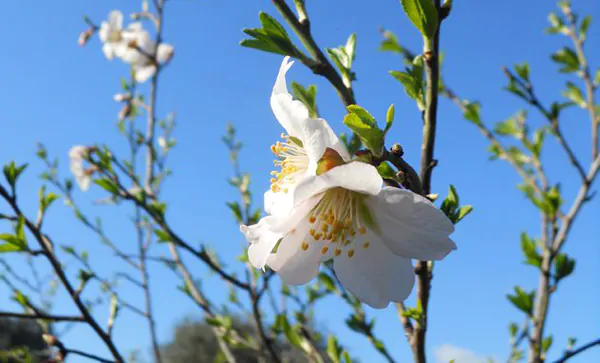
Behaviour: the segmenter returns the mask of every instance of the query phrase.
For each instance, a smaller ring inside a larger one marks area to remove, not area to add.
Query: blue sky
[[[272,157],[268,148],[281,131],[270,111],[268,97],[282,57],[239,47],[243,28],[257,26],[259,10],[276,13],[269,1],[217,1],[171,0],[166,11],[165,40],[176,46],[176,56],[162,77],[159,93],[159,113],[177,112],[178,127],[175,136],[179,142],[170,159],[174,175],[165,187],[164,196],[169,202],[168,216],[178,232],[194,243],[208,243],[233,267],[243,241],[224,203],[236,197],[226,179],[231,173],[227,152],[220,140],[227,122],[234,122],[243,141],[242,166],[253,175],[253,191],[259,196],[267,186]],[[44,142],[51,155],[60,157],[65,175],[68,149],[75,144],[105,143],[123,152],[124,146],[115,127],[119,105],[111,100],[128,68],[104,58],[96,38],[83,50],[76,45],[78,35],[84,28],[83,13],[99,23],[111,9],[137,10],[138,1],[107,1],[37,2],[25,0],[0,4],[5,20],[0,23],[0,33],[5,34],[0,60],[0,161],[32,162],[20,186],[21,201],[30,215],[34,215],[41,163],[34,159],[36,141]],[[436,153],[440,165],[434,171],[433,190],[445,196],[449,183],[457,186],[462,202],[474,205],[476,211],[459,225],[454,237],[460,249],[435,266],[427,350],[432,358],[437,346],[450,345],[469,349],[482,356],[507,357],[508,345],[507,324],[522,317],[504,298],[516,283],[530,289],[537,285],[537,273],[523,264],[518,242],[521,231],[537,234],[538,216],[515,186],[520,180],[507,164],[489,161],[485,141],[448,100],[441,100]],[[548,12],[555,9],[554,1],[506,1],[500,2],[458,1],[443,29],[442,47],[445,52],[444,79],[461,97],[483,101],[483,117],[488,124],[507,118],[525,105],[501,89],[506,83],[500,67],[527,60],[532,64],[532,79],[543,102],[557,101],[566,78],[558,74],[548,55],[567,43],[561,37],[544,35]],[[396,104],[396,123],[388,141],[403,144],[408,162],[418,162],[421,136],[419,112],[387,70],[403,68],[399,56],[378,52],[380,26],[393,30],[404,44],[418,51],[421,39],[403,14],[398,1],[348,1],[342,6],[335,2],[307,1],[315,36],[321,47],[342,45],[352,31],[358,33],[355,92],[358,102],[381,120],[390,103]],[[553,301],[547,330],[555,335],[551,357],[558,357],[570,335],[584,342],[600,336],[600,289],[594,278],[600,275],[599,205],[597,199],[587,205],[572,231],[566,251],[578,260],[574,275],[563,282]],[[90,251],[93,263],[102,273],[112,271],[111,254],[77,223],[64,205],[55,205],[45,226],[56,241]],[[177,320],[200,312],[174,288],[174,278],[164,269],[154,268],[154,291],[160,341],[167,341]],[[364,339],[346,329],[343,320],[348,312],[334,297],[319,304],[318,325],[334,333],[364,362],[378,362],[382,360]],[[318,86],[318,105],[321,114],[341,133],[344,109],[331,86],[298,64],[292,68],[288,79]],[[102,195],[98,190],[78,195],[87,212],[105,218],[104,226],[121,246],[134,246],[127,219],[130,209],[96,208],[88,203]],[[400,362],[409,361],[410,354],[393,307],[382,311],[368,310],[377,320],[377,332]],[[553,141],[549,141],[542,154],[552,181],[561,180],[565,198],[572,200],[577,188],[576,174]],[[565,114],[564,131],[582,160],[589,162],[589,121],[584,111],[572,110]],[[115,333],[123,351],[139,349],[146,354],[148,346],[147,334],[140,334],[139,320],[125,313]],[[65,340],[74,347],[106,353],[86,328],[75,328]],[[190,260],[211,297],[226,296],[218,279]],[[600,44],[598,23],[592,22],[587,50],[593,66],[598,66]],[[600,3],[592,0],[574,1],[574,8],[600,19]],[[572,362],[600,361],[600,349]],[[56,305],[59,312],[73,311],[60,294]],[[1,310],[17,308],[2,297],[0,303]],[[531,110],[530,121],[538,126],[543,120]],[[139,302],[140,296],[131,288],[127,298]],[[167,254],[158,247],[154,254]],[[103,307],[97,315],[107,316]],[[0,297],[8,293],[0,287]]]

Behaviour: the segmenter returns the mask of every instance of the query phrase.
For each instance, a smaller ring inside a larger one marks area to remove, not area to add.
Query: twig
[[[15,318],[19,319],[40,320],[44,320],[58,322],[86,322],[85,318],[81,316],[56,315],[52,314],[47,314],[39,312],[31,313],[21,313],[0,311],[0,318]]]
[[[600,339],[596,339],[596,340],[590,342],[578,348],[578,349],[566,351],[564,355],[559,359],[554,362],[555,363],[563,363],[565,362],[572,357],[585,351],[595,346],[600,345]]]

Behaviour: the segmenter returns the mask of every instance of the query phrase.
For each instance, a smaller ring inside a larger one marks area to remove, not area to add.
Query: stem
[[[586,344],[575,350],[565,352],[564,356],[561,358],[555,361],[554,363],[563,363],[567,361],[568,359],[589,349],[595,346],[600,345],[600,339],[596,339],[596,340],[590,342]]]
[[[420,168],[420,177],[424,195],[431,193],[431,182],[433,169],[435,165],[434,157],[435,137],[436,133],[439,77],[439,44],[441,21],[433,40],[433,48],[432,53],[426,54],[425,61],[425,65],[427,77],[426,100],[426,106],[424,114],[423,135]],[[411,341],[411,346],[415,363],[426,363],[426,358],[425,352],[426,344],[426,335],[428,320],[428,305],[430,294],[433,264],[430,269],[428,261],[418,261],[416,265],[415,271],[417,275],[417,305],[422,307],[423,320],[416,324]],[[435,0],[434,3],[439,14],[440,0]]]
[[[58,322],[86,322],[84,317],[78,316],[56,315],[50,315],[38,312],[30,314],[24,313],[8,312],[0,311],[0,318],[14,318],[21,319],[40,320],[44,320]]]
[[[27,228],[33,235],[43,251],[43,255],[47,258],[57,276],[82,315],[85,321],[94,331],[107,347],[115,359],[119,363],[125,362],[112,339],[102,328],[94,318],[80,297],[77,291],[70,282],[63,269],[61,264],[53,253],[53,249],[54,243],[46,236],[27,218],[24,215],[17,204],[15,198],[11,196],[5,188],[0,185],[0,194],[9,204],[18,217],[23,219]]]
[[[304,45],[314,59],[298,59],[304,64],[311,69],[314,73],[325,77],[334,87],[345,106],[352,105],[356,103],[353,91],[351,87],[347,88],[339,74],[321,50],[312,35],[310,27],[310,21],[304,8],[302,8],[301,20],[299,20],[284,0],[272,0],[273,4],[292,28]]]

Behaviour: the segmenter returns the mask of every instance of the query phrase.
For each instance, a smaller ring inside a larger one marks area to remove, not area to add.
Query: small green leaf
[[[364,109],[356,105],[352,105],[347,108],[350,113],[344,117],[344,124],[350,128],[360,139],[365,146],[376,156],[380,156],[383,152],[384,140],[384,133],[378,126],[373,116]]]
[[[529,78],[530,70],[529,66],[527,62],[525,62],[520,64],[515,65],[515,70],[518,75],[523,79],[528,82],[531,80]]]
[[[155,229],[154,232],[158,239],[158,242],[169,242],[172,240],[170,236],[166,231],[159,229]]]
[[[98,185],[106,191],[113,195],[118,194],[119,190],[118,187],[115,182],[107,178],[102,178],[100,179],[96,179],[95,178],[94,183]]]
[[[416,28],[421,32],[424,37],[431,38],[434,36],[438,26],[438,14],[432,0],[401,0],[402,5],[405,12]]]
[[[379,173],[382,178],[396,180],[396,171],[386,162],[382,162],[377,168]]]
[[[554,336],[550,335],[548,336],[542,340],[542,350],[544,353],[548,352],[548,351],[552,345],[553,341],[553,337]]]
[[[17,166],[14,161],[9,162],[11,163],[5,165],[3,169],[4,175],[9,184],[12,188],[14,188],[17,180],[20,175],[25,169],[28,165],[29,164],[24,164],[20,166]]]
[[[537,250],[535,240],[530,239],[528,235],[524,231],[521,235],[521,248],[526,259],[525,263],[539,268],[541,265],[542,257]]]
[[[567,85],[567,89],[562,92],[563,96],[567,98],[571,101],[577,105],[582,108],[586,108],[587,107],[587,103],[585,100],[582,92],[581,89],[571,82],[567,82],[566,87]]]
[[[568,256],[564,253],[561,253],[556,256],[554,263],[554,270],[555,278],[557,282],[562,279],[570,275],[574,270],[576,261]]]
[[[334,281],[330,276],[323,272],[318,273],[318,281],[330,292],[338,291]]]
[[[309,111],[309,116],[312,118],[318,118],[318,112],[316,104],[316,95],[317,89],[315,85],[311,85],[307,88],[305,88],[297,82],[292,82],[291,87],[294,97],[304,103]]]
[[[520,310],[527,314],[528,316],[532,316],[533,312],[533,306],[535,291],[529,293],[525,292],[521,287],[515,286],[515,295],[508,294],[507,297],[510,302],[516,307]]]
[[[577,71],[580,69],[580,65],[579,60],[576,53],[570,48],[565,47],[560,50],[551,56],[552,60],[559,64],[561,67],[559,71],[563,73],[569,73]]]
[[[395,78],[402,84],[407,95],[411,98],[416,101],[418,107],[421,111],[425,109],[425,105],[423,88],[423,84],[414,76],[406,72],[398,71],[390,71],[389,73]]]
[[[391,128],[392,127],[395,116],[395,109],[393,104],[391,104],[386,114],[386,126],[384,130],[384,133],[387,133]]]
[[[238,202],[227,202],[226,204],[232,212],[235,218],[238,223],[242,223],[243,221],[242,210]]]
[[[580,32],[580,39],[584,41],[587,37],[587,32],[589,28],[591,21],[591,16],[587,15],[589,16],[585,16],[580,25],[579,34]]]

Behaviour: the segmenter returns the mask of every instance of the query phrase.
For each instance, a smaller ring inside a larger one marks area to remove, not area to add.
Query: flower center
[[[332,243],[334,257],[340,256],[343,252],[350,258],[354,257],[356,246],[367,249],[371,243],[365,238],[368,228],[375,228],[371,212],[364,202],[366,195],[339,187],[327,190],[321,200],[307,216],[311,226],[309,238],[315,241],[328,241]],[[322,247],[321,253],[326,254],[329,250],[329,246]],[[302,245],[303,250],[308,250],[309,244],[305,241]]]
[[[273,164],[281,170],[271,172],[272,177],[270,181],[271,185],[270,189],[274,192],[288,192],[287,186],[296,182],[295,178],[306,171],[308,167],[309,160],[301,141],[296,138],[286,135],[282,133],[282,142],[279,141],[275,144],[271,146],[271,150],[277,158]]]
[[[112,30],[114,31],[110,31],[108,35],[108,42],[120,42],[122,39],[122,35],[120,30]]]

